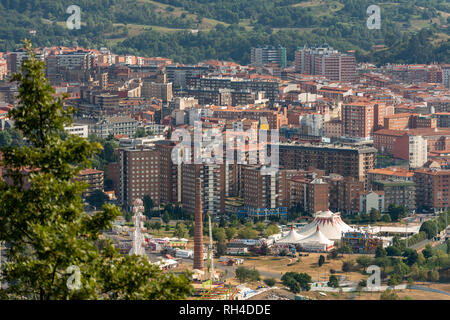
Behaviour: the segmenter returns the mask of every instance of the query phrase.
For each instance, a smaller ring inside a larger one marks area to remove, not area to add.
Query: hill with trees
[[[450,62],[450,4],[444,0],[397,0],[376,3],[381,7],[381,30],[371,30],[367,28],[367,8],[373,3],[368,0],[232,0],[212,0],[155,0],[79,0],[77,4],[81,9],[81,30],[68,30],[65,23],[69,15],[65,11],[73,2],[68,0],[0,0],[0,11],[4,18],[0,20],[0,51],[15,50],[24,38],[31,38],[37,46],[64,45],[75,45],[94,48],[105,46],[119,53],[169,57],[178,62],[191,63],[206,59],[230,60],[245,64],[250,62],[250,47],[263,44],[281,44],[287,48],[288,60],[293,60],[294,51],[298,46],[327,43],[341,51],[355,50],[358,61],[411,63]],[[372,50],[374,45],[384,45],[387,49],[380,51]],[[37,32],[33,37],[30,33],[31,29]]]

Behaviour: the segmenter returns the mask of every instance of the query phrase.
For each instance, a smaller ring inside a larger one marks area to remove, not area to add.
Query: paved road
[[[418,248],[425,247],[428,243],[432,242],[431,240],[427,239],[425,240],[424,240],[411,246],[408,246],[409,248],[417,250]]]
[[[431,288],[426,287],[417,285],[412,285],[408,286],[409,289],[418,290],[419,290],[431,292],[444,294],[450,296],[450,293],[448,292],[437,289]]]

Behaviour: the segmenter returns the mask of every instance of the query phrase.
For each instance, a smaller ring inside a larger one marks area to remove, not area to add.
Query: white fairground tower
[[[135,254],[138,255],[145,255],[145,250],[143,244],[145,240],[142,232],[144,216],[143,214],[144,210],[143,201],[140,199],[135,199],[133,209],[134,214],[132,218],[135,227],[132,236],[132,240],[133,242],[132,247],[129,253],[131,255]]]

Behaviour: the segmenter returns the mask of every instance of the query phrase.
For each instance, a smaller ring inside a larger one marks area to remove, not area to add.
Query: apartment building
[[[414,181],[416,184],[416,203],[418,207],[422,208],[438,210],[447,210],[450,206],[450,194],[449,190],[450,186],[450,170],[439,170],[419,169],[414,171]]]
[[[80,171],[76,179],[83,182],[87,184],[88,186],[84,192],[83,193],[83,197],[86,197],[96,190],[100,190],[103,191],[104,187],[104,172],[100,170],[92,169],[86,169],[81,171]]]
[[[341,111],[342,113],[341,119],[342,119],[343,136],[359,139],[370,139],[373,135],[374,132],[383,126],[386,107],[384,104],[380,104],[373,102],[366,102],[359,101],[343,104]]]
[[[353,177],[359,181],[363,182],[366,188],[369,169],[370,170],[374,168],[374,161],[377,150],[375,148],[363,146],[354,146],[323,144],[297,144],[280,144],[279,149],[279,158],[280,166],[286,169],[297,169],[295,170],[314,168],[324,170],[326,174],[335,173],[344,176]]]
[[[255,66],[262,66],[266,64],[276,64],[285,69],[287,60],[286,57],[286,48],[280,46],[273,46],[265,45],[267,46],[262,46],[251,48],[251,52],[250,54],[251,60],[251,64]]]
[[[176,143],[166,140],[165,140],[155,142],[155,146],[159,153],[160,160],[159,164],[160,186],[160,201],[163,203],[168,203],[181,202],[181,179],[182,175],[181,168],[182,170],[181,164],[175,164],[172,159],[172,153],[176,146]]]
[[[303,74],[316,75],[324,75],[327,79],[335,81],[347,81],[351,82],[355,80],[356,76],[356,60],[354,55],[342,54],[327,45],[320,46],[322,47],[309,48],[305,46],[304,48],[298,48],[295,52],[295,67],[296,71]]]
[[[89,134],[95,135],[99,137],[106,138],[110,135],[125,135],[129,137],[133,137],[136,133],[138,126],[138,122],[130,117],[122,116],[124,117],[106,117],[98,122],[90,126],[89,130]]]
[[[160,164],[159,151],[153,147],[146,147],[142,145],[134,148],[129,148],[119,149],[119,196],[119,200],[123,207],[130,208],[133,204],[134,200],[141,199],[146,195],[150,196],[156,205],[160,205]]]
[[[392,180],[379,180],[372,182],[373,190],[378,191],[384,191],[384,210],[387,210],[390,204],[404,206],[410,211],[415,210],[416,206],[416,187],[414,181]]]
[[[224,172],[224,165],[191,164],[183,164],[181,171],[181,202],[186,213],[193,215],[195,212],[195,188],[199,177],[201,181],[202,193],[202,204],[203,214],[208,214],[215,215],[224,213],[225,207],[225,196],[224,189],[225,185]]]
[[[336,174],[330,174],[330,175],[322,177],[324,181],[328,183],[329,189],[329,209],[335,212],[340,212],[346,214],[354,214],[360,212],[360,196],[364,191],[364,183],[352,177],[344,177],[340,175]]]

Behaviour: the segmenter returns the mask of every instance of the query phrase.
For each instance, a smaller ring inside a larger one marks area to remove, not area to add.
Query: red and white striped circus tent
[[[353,231],[355,230],[346,224],[341,218],[340,213],[334,213],[330,211],[322,211],[315,214],[314,220],[309,224],[300,229],[298,233],[302,236],[308,237],[317,231],[317,227],[319,227],[320,231],[327,239],[332,240],[341,240],[342,233]]]
[[[319,226],[316,227],[316,232],[305,238],[299,242],[302,248],[306,250],[306,251],[321,252],[326,252],[330,250],[334,247],[334,241],[328,239],[321,231]]]

